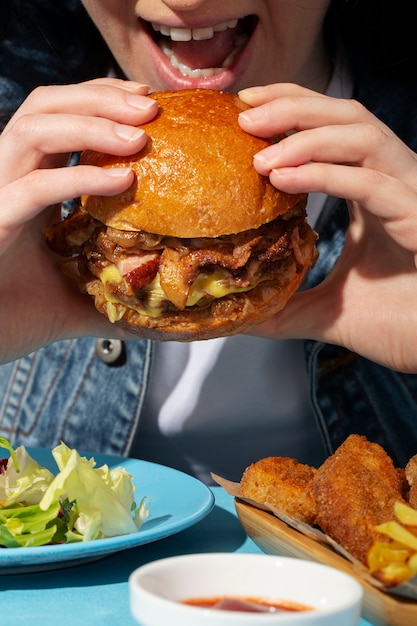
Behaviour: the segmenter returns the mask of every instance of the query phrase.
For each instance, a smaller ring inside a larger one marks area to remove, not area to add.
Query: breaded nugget
[[[259,502],[266,503],[274,506],[296,519],[309,524],[314,524],[316,513],[316,507],[313,492],[313,480],[316,468],[301,464],[292,458],[282,457],[267,457],[252,464],[245,470],[240,483],[242,496],[253,499]]]
[[[395,501],[404,502],[402,473],[395,468],[391,459],[381,446],[370,442],[363,436],[351,435],[317,471],[314,480],[314,491],[318,509],[317,522],[323,531],[330,536],[361,562],[366,563],[366,553],[375,540],[386,541],[386,537],[374,531],[375,525],[395,519],[394,506]]]
[[[410,485],[406,476],[406,472],[404,468],[396,468],[399,476],[400,484],[401,482],[402,494],[403,498],[408,502],[409,501],[410,489]]]
[[[417,508],[417,455],[412,456],[406,465],[405,472],[406,478],[409,486],[409,490],[408,499],[409,503],[413,508]]]

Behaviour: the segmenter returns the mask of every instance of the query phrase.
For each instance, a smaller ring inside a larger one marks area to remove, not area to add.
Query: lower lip
[[[150,55],[160,79],[164,84],[166,89],[184,89],[201,88],[221,90],[231,90],[232,86],[239,80],[247,67],[256,35],[256,29],[246,46],[238,56],[235,63],[218,74],[205,78],[191,78],[183,75],[171,65],[170,61],[147,32],[147,36],[149,41]]]

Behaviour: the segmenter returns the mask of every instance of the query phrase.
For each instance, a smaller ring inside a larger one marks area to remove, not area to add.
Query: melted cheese
[[[201,273],[197,276],[190,290],[186,306],[194,306],[202,299],[208,295],[218,299],[234,293],[248,291],[253,287],[252,285],[240,288],[233,285],[227,284],[224,273],[219,269],[214,272],[209,274]],[[104,295],[107,301],[107,311],[110,321],[115,322],[122,318],[127,306],[115,293],[114,287],[124,283],[124,279],[118,270],[116,266],[112,265],[105,268],[99,276],[104,288]],[[160,284],[159,275],[157,274],[154,280],[142,288],[146,293],[146,304],[144,307],[139,301],[135,307],[129,306],[142,314],[152,317],[158,317],[161,313],[163,306],[163,301],[167,300],[165,293],[162,289]]]
[[[190,290],[187,302],[187,306],[193,306],[198,303],[201,299],[207,295],[213,296],[214,298],[218,299],[230,294],[249,290],[252,286],[240,288],[233,285],[227,284],[224,273],[220,270],[216,270],[215,272],[208,274],[200,273],[196,278]]]
[[[114,322],[122,317],[127,308],[126,304],[115,294],[114,286],[124,284],[124,280],[116,266],[110,265],[103,270],[99,276],[104,288],[104,295],[107,301],[107,310],[110,321]],[[133,308],[139,313],[151,317],[158,317],[161,313],[163,300],[166,300],[166,296],[161,287],[159,281],[158,274],[152,283],[142,288],[147,292],[146,301],[146,307],[138,301],[135,307],[130,304],[130,308]]]
[[[105,267],[100,274],[100,279],[105,289],[106,296],[109,300],[112,298],[112,294],[107,291],[107,284],[119,284],[124,282],[122,276],[115,265],[110,265]]]
[[[104,296],[106,300],[106,309],[109,320],[113,323],[121,319],[126,311],[126,307],[114,295],[109,287],[111,285],[123,283],[123,278],[115,266],[108,266],[100,273],[100,281],[102,282],[104,289]]]

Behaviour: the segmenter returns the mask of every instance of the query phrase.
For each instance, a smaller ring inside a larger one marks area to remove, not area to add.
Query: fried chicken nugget
[[[395,519],[394,506],[395,501],[405,502],[403,498],[403,474],[396,469],[390,457],[379,444],[369,442],[365,437],[358,435],[350,435],[331,457],[329,457],[317,471],[314,480],[314,492],[318,508],[317,522],[323,531],[330,536],[361,562],[366,564],[366,555],[374,541],[386,541],[386,537],[376,532],[375,525]]]
[[[293,458],[281,457],[266,457],[247,467],[242,477],[240,485],[242,496],[274,506],[296,519],[309,524],[314,524],[317,511],[313,493],[313,480],[316,469],[307,465],[302,464]]]
[[[414,508],[417,508],[417,455],[413,455],[408,462],[405,468],[405,473],[409,488],[408,500],[410,505]]]

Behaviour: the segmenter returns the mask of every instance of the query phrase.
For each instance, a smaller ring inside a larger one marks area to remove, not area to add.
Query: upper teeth
[[[185,28],[172,28],[168,26],[155,23],[152,23],[153,29],[158,32],[174,41],[186,41],[195,40],[199,41],[213,38],[215,32],[225,31],[228,28],[235,28],[237,24],[238,20],[229,20],[229,21],[219,24],[213,27],[208,27],[191,29]]]

